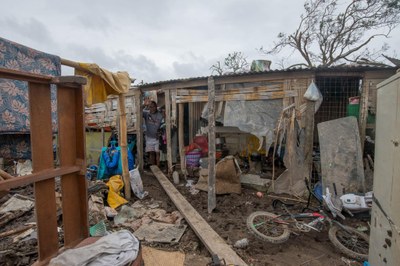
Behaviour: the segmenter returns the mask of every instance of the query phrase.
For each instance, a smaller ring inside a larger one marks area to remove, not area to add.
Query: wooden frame
[[[73,247],[88,237],[88,225],[87,188],[85,177],[85,167],[84,116],[83,94],[82,85],[86,83],[86,79],[80,76],[64,77],[53,77],[39,75],[18,71],[0,68],[0,77],[15,80],[28,81],[29,95],[32,158],[33,174],[0,181],[0,191],[32,183],[34,184],[35,204],[35,210],[38,234],[38,260],[34,265],[43,265],[48,263],[52,257],[56,256],[59,252],[57,222],[55,190],[55,177],[61,177],[63,223],[64,231],[64,247]],[[60,168],[54,168],[53,163],[51,109],[51,84],[57,84],[57,105],[60,163]]]

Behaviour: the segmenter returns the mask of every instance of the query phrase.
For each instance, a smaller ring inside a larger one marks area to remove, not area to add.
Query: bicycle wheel
[[[329,231],[329,238],[333,245],[337,248],[343,253],[352,258],[358,260],[363,261],[368,259],[369,243],[369,236],[351,227],[345,226],[344,225],[345,229],[338,226],[332,226]]]
[[[278,215],[271,213],[262,211],[258,211],[249,215],[247,219],[246,224],[249,230],[258,238],[265,241],[276,244],[282,243],[288,240],[290,233],[289,228],[288,230],[288,225],[276,222],[278,221],[274,218],[280,217]]]

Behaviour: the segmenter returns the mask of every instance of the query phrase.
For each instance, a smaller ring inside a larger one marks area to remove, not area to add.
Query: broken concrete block
[[[270,185],[271,181],[272,180],[262,178],[261,179],[259,175],[251,174],[241,174],[240,177],[240,181],[243,186],[247,187],[252,188],[258,191],[267,191]]]

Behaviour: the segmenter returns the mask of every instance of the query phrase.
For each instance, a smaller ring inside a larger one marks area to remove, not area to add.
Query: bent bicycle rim
[[[353,228],[346,226],[345,228],[341,228],[337,226],[332,226],[329,231],[329,238],[333,245],[337,248],[343,253],[351,258],[356,259],[362,261],[368,259],[369,243],[369,236]]]
[[[282,243],[288,240],[290,234],[290,230],[288,229],[288,225],[284,224],[278,222],[279,216],[275,214],[267,212],[262,211],[258,211],[249,215],[247,219],[246,224],[249,230],[258,238],[265,241],[276,244]]]

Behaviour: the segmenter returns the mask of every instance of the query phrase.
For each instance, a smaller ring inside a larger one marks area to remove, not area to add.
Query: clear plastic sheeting
[[[245,101],[232,101],[226,102],[224,117],[224,126],[230,126],[237,127],[241,130],[252,134],[256,136],[260,139],[260,146],[263,142],[263,137],[266,137],[266,150],[268,150],[274,138],[274,129],[283,107],[282,99],[273,100]]]

